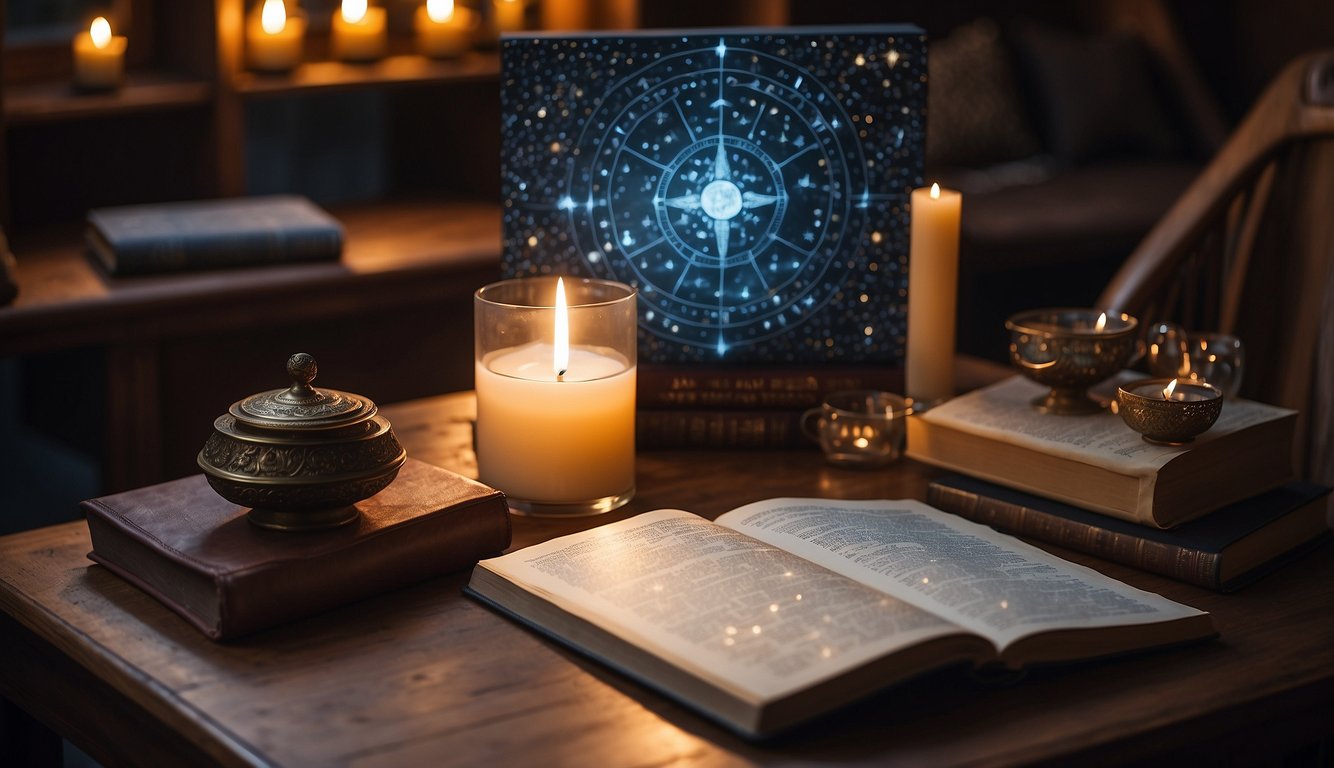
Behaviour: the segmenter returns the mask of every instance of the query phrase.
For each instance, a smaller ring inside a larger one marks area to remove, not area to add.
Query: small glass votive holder
[[[802,431],[809,437],[819,443],[827,461],[834,465],[871,468],[885,466],[899,459],[904,449],[906,429],[905,421],[911,410],[905,399],[895,394],[874,390],[850,390],[830,393],[819,407],[806,411],[801,418]]]
[[[1234,335],[1217,332],[1187,331],[1177,324],[1160,321],[1152,326],[1148,345],[1147,362],[1150,373],[1155,376],[1187,379],[1206,382],[1221,390],[1225,398],[1232,399],[1238,395],[1244,372],[1245,355],[1243,342]]]
[[[1213,426],[1221,412],[1224,396],[1218,388],[1203,382],[1171,378],[1144,380],[1127,384],[1118,388],[1117,397],[1118,410],[1125,423],[1150,443],[1175,446],[1186,444]]]
[[[635,289],[612,281],[539,277],[501,281],[481,288],[475,293],[475,388],[477,397],[476,450],[480,481],[504,492],[513,511],[536,516],[575,516],[605,513],[626,504],[635,493],[635,410],[637,322]],[[558,300],[558,282],[566,295]]]

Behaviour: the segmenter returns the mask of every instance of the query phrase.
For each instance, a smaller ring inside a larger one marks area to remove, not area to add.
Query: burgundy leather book
[[[88,521],[93,549],[89,557],[158,599],[214,640],[227,640],[474,564],[478,559],[499,553],[509,545],[511,533],[506,500],[500,492],[449,471],[409,458],[393,483],[378,494],[357,504],[362,514],[356,523],[325,531],[294,533],[260,529],[245,520],[248,509],[223,500],[199,475],[82,502]]]

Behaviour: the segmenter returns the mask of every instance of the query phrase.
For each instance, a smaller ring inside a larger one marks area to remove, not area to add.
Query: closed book
[[[1168,531],[1139,525],[964,476],[950,475],[930,483],[927,502],[938,508],[1010,533],[1050,543],[1218,591],[1232,591],[1248,584],[1304,551],[1328,532],[1325,516],[1330,487],[1295,481],[1233,504]]]
[[[86,239],[89,250],[111,274],[119,276],[282,263],[338,259],[342,254],[343,228],[337,220],[305,198],[297,196],[266,196],[94,209],[88,216]]]
[[[818,406],[828,393],[843,390],[875,389],[902,392],[903,374],[902,368],[870,365],[808,365],[804,366],[720,365],[716,364],[676,365],[657,363],[641,363],[637,375],[637,406],[644,409],[757,410],[800,410]]]
[[[802,410],[730,410],[657,409],[637,411],[636,416],[636,446],[643,450],[692,448],[699,449],[780,449],[800,447],[815,447],[815,442],[804,437],[801,428]]]
[[[1213,427],[1185,445],[1170,446],[1147,443],[1117,415],[1107,411],[1083,416],[1043,414],[1030,404],[1048,389],[1018,376],[957,397],[908,420],[907,451],[910,457],[957,472],[1147,526],[1170,528],[1293,479],[1293,444],[1297,412],[1242,399],[1228,399]]]
[[[88,557],[150,594],[215,641],[230,639],[468,566],[509,546],[511,532],[506,501],[500,492],[446,470],[409,458],[394,481],[377,495],[356,504],[361,513],[358,521],[332,530],[294,533],[258,528],[246,519],[248,509],[224,500],[213,491],[202,474],[82,502],[94,548]]]

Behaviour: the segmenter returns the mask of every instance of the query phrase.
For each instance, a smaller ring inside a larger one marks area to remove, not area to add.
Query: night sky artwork
[[[815,29],[515,37],[504,40],[502,56],[502,167],[504,270],[507,276],[559,273],[610,279],[634,285],[639,291],[641,361],[673,363],[777,363],[852,362],[901,363],[906,330],[908,193],[921,184],[926,90],[925,37],[917,28],[898,26],[843,30]]]

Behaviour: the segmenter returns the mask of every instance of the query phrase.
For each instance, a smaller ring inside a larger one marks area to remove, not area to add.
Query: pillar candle
[[[911,192],[911,231],[909,272],[907,357],[905,368],[907,394],[919,403],[929,404],[951,397],[954,392],[953,374],[957,293],[958,254],[962,195],[958,191],[941,189],[934,183],[930,189],[920,188]]]
[[[332,51],[335,58],[346,61],[371,61],[384,57],[386,45],[386,13],[384,8],[368,7],[367,0],[342,0],[341,9],[334,13],[332,20]]]
[[[125,53],[127,45],[126,36],[113,36],[108,20],[99,16],[92,23],[88,32],[79,33],[73,40],[74,72],[74,81],[77,87],[87,90],[110,90],[119,87],[123,78]]]
[[[425,5],[418,7],[414,19],[418,51],[424,55],[440,58],[456,57],[467,51],[470,46],[475,24],[474,16],[469,9],[456,7],[454,0],[428,0]]]
[[[493,8],[495,16],[495,26],[502,33],[507,32],[522,31],[525,26],[525,0],[493,0]]]
[[[307,20],[300,13],[288,14],[283,0],[265,0],[259,13],[253,14],[247,24],[248,59],[251,67],[256,70],[276,72],[291,70],[301,61]]]

